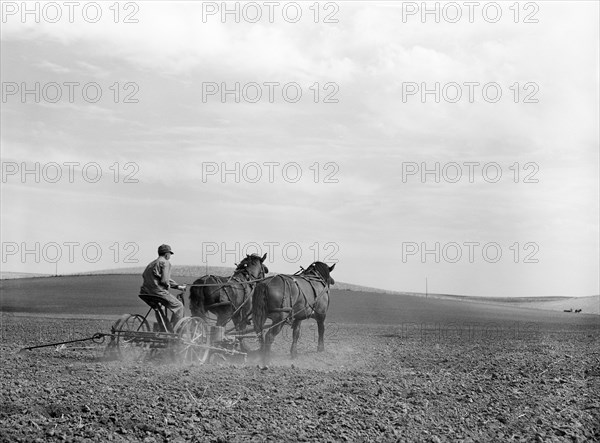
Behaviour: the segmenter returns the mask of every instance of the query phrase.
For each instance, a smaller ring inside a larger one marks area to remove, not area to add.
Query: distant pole
[[[428,298],[428,280],[426,276],[426,298]]]
[[[55,262],[55,276],[59,275],[58,274],[57,267],[58,269],[58,262],[59,261]]]

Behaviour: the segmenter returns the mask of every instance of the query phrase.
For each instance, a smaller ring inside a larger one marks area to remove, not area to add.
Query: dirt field
[[[494,328],[408,325],[402,326],[331,324],[326,337],[326,352],[317,354],[314,322],[305,322],[297,361],[289,360],[290,328],[276,339],[273,364],[264,370],[254,362],[197,366],[184,366],[163,361],[141,362],[102,361],[103,346],[85,343],[71,346],[89,349],[45,349],[16,353],[23,346],[40,342],[66,340],[109,330],[111,321],[66,319],[3,314],[1,340],[2,362],[0,427],[3,441],[372,441],[600,441],[600,368],[597,321],[551,328],[532,324],[497,323]]]

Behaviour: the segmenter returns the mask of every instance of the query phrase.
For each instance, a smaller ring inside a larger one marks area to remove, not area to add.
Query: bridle
[[[236,270],[231,277],[231,279],[235,279],[236,275],[241,273],[242,274],[246,274],[247,277],[246,282],[250,281],[259,280],[264,278],[266,274],[265,267],[263,263],[259,257],[248,256],[256,260],[260,261],[260,268],[258,276],[253,274],[248,270],[248,264],[245,264],[243,268],[239,269],[240,264]],[[245,259],[244,260],[248,260],[248,257]]]
[[[235,306],[234,301],[227,290],[227,286],[223,287],[224,291],[233,310],[229,318],[230,319],[240,312],[244,305],[246,305],[250,300],[249,294],[250,294],[256,282],[263,280],[266,274],[266,268],[260,257],[248,256],[243,260],[247,260],[250,257],[254,260],[259,260],[260,264],[260,269],[257,277],[248,270],[248,266],[246,263],[243,268],[239,269],[240,264],[234,273],[227,282],[232,280],[242,285],[244,293],[243,301],[239,306]],[[244,275],[247,278],[243,280],[236,277],[240,274]],[[250,315],[248,312],[247,317]],[[243,321],[243,318],[239,319]]]
[[[306,269],[302,269],[302,271],[298,274],[296,275],[304,275],[302,276],[310,275],[318,277],[323,283],[325,286],[329,286],[328,280],[322,275],[313,263]]]

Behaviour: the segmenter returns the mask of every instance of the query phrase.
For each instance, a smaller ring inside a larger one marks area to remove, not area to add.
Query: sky
[[[274,5],[256,2],[214,2],[82,2],[73,8],[61,2],[3,2],[1,27],[1,146],[2,172],[1,207],[2,270],[8,272],[67,273],[145,265],[156,257],[157,246],[165,242],[173,247],[172,265],[232,266],[249,252],[268,253],[267,265],[274,272],[292,273],[316,260],[337,264],[332,276],[339,281],[392,290],[490,296],[583,296],[599,294],[599,7],[597,2],[482,2],[473,8],[462,2],[278,2]]]

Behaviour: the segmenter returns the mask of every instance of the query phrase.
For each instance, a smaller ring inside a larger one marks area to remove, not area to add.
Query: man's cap
[[[169,253],[174,254],[170,246],[166,244],[163,244],[158,247],[158,255],[164,255],[165,253]]]

